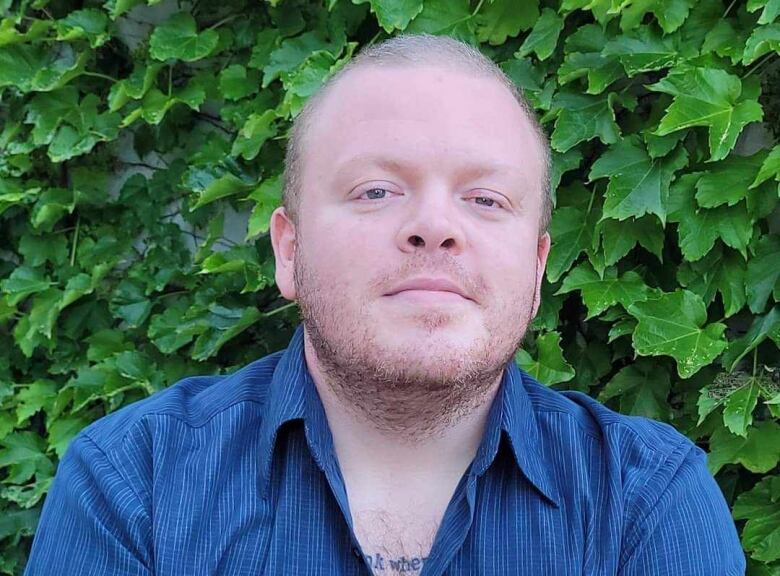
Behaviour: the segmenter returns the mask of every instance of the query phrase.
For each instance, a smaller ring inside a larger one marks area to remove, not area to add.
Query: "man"
[[[581,393],[552,391],[520,371],[512,358],[539,306],[540,285],[549,249],[548,145],[535,117],[511,84],[491,62],[455,39],[404,35],[365,50],[328,83],[295,121],[285,166],[285,201],[270,220],[277,284],[284,298],[298,301],[303,319],[287,349],[260,359],[229,376],[189,378],[89,425],[71,442],[46,501],[26,574],[296,574],[731,575],[744,574],[745,562],[728,508],[706,465],[705,453],[665,423],[619,415]]]

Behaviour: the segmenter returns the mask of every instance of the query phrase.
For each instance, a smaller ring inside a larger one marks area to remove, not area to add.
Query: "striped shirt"
[[[509,361],[477,451],[451,498],[427,558],[386,558],[364,555],[354,535],[348,500],[322,404],[304,359],[302,326],[298,326],[288,348],[250,363],[229,375],[187,377],[162,391],[120,409],[90,424],[73,439],[62,459],[44,504],[25,576],[116,575],[392,575],[506,575],[737,576],[745,573],[745,559],[731,515],[720,489],[706,467],[706,453],[668,425],[645,418],[620,415],[580,392],[557,392],[537,382]]]

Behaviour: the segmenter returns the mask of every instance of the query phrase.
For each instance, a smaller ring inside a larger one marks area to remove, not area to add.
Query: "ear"
[[[297,295],[295,290],[294,273],[296,238],[296,230],[284,207],[280,206],[273,211],[270,221],[270,233],[275,259],[275,279],[281,294],[286,300],[297,300]]]
[[[533,305],[532,318],[536,317],[541,301],[541,284],[545,273],[547,260],[549,253],[551,243],[550,234],[546,232],[538,238],[537,253],[536,280]]]

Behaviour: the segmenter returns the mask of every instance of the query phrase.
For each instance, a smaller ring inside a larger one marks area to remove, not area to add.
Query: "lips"
[[[446,278],[418,278],[405,281],[395,286],[387,295],[393,295],[407,290],[438,291],[451,292],[469,300],[471,299],[467,292],[456,283]]]

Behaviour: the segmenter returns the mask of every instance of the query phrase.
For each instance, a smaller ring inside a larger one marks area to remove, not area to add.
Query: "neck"
[[[407,431],[384,427],[374,419],[367,417],[360,406],[335,391],[343,390],[322,367],[310,343],[305,341],[306,362],[322,402],[333,438],[335,451],[343,474],[367,485],[395,480],[400,484],[407,484],[411,477],[425,481],[436,475],[460,476],[472,461],[481,442],[489,412],[499,387],[503,370],[488,383],[475,387],[483,392],[459,408],[457,417],[448,419],[435,427],[428,426],[423,430]],[[406,413],[403,420],[414,422],[414,414]]]

